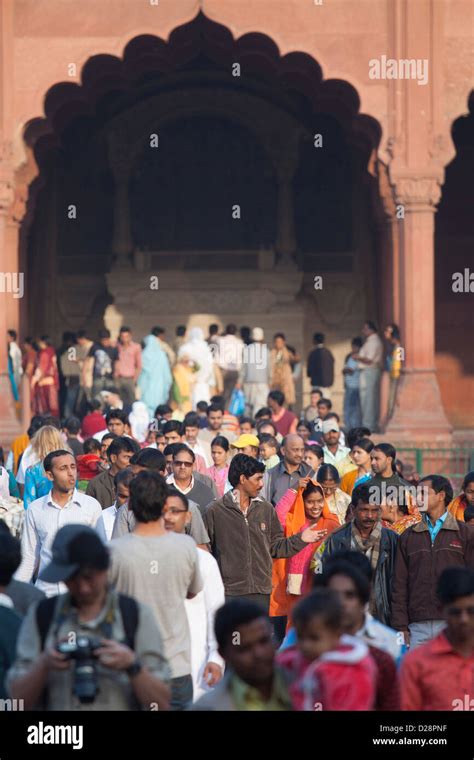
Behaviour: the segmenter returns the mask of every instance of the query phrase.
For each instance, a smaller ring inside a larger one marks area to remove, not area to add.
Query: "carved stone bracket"
[[[14,190],[13,155],[13,146],[11,142],[6,140],[0,140],[0,213],[4,215],[8,214],[9,209],[14,199]]]
[[[397,201],[412,210],[429,211],[435,211],[435,207],[441,198],[441,192],[442,178],[438,172],[436,175],[409,175],[394,177],[395,192]]]

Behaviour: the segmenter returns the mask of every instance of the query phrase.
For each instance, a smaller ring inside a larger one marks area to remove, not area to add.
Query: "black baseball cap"
[[[71,524],[63,527],[58,531],[52,545],[52,561],[39,575],[39,579],[51,583],[59,583],[69,579],[82,569],[89,568],[100,570],[108,569],[109,562],[109,551],[93,528],[79,524]]]

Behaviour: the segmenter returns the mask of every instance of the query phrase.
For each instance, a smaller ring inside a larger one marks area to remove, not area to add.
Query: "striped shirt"
[[[51,547],[58,530],[66,524],[83,524],[94,528],[97,521],[102,512],[102,508],[97,500],[75,489],[71,497],[63,508],[53,501],[53,491],[32,502],[26,512],[22,540],[22,562],[14,576],[17,581],[31,582],[34,575],[39,574],[51,562],[52,556]],[[64,593],[68,590],[63,583],[51,584],[37,579],[35,585],[49,596]]]

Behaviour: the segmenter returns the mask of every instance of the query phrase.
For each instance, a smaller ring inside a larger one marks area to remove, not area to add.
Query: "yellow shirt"
[[[272,693],[268,702],[264,701],[260,693],[253,687],[246,683],[234,673],[232,673],[230,687],[231,695],[238,711],[287,711],[292,710],[291,701],[286,686],[280,673],[276,669],[274,680]]]

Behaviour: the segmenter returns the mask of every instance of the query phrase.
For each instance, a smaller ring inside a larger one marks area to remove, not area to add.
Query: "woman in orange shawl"
[[[312,572],[310,566],[315,552],[328,535],[340,527],[337,517],[330,511],[325,499],[323,490],[319,483],[303,478],[300,482],[298,489],[288,489],[275,507],[286,537],[293,535],[310,526],[318,532],[319,538],[315,543],[310,544],[292,558],[274,560],[273,565],[272,593],[270,604],[270,616],[288,616],[293,606],[311,587]]]
[[[474,507],[474,471],[470,471],[465,477],[462,486],[461,494],[452,501],[451,502],[448,507],[448,511],[459,521],[464,521],[464,511],[469,506]]]
[[[366,437],[357,441],[352,447],[350,454],[352,460],[358,468],[348,472],[341,478],[340,489],[349,495],[352,495],[352,492],[355,487],[362,484],[372,477],[371,460],[370,454],[374,447],[373,441]]]

